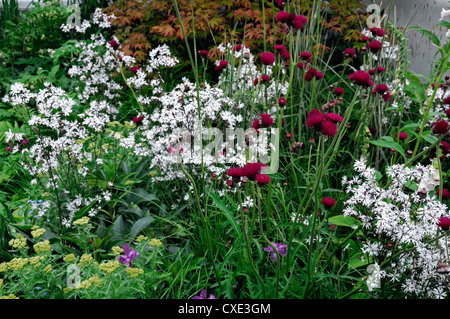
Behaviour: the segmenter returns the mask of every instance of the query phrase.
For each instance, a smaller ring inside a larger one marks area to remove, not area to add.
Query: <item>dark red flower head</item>
[[[317,109],[312,109],[308,114],[306,122],[307,127],[312,128],[320,128],[321,123],[325,120],[325,115],[322,113]]]
[[[267,52],[263,52],[260,56],[262,63],[266,65],[273,65],[273,64],[275,61],[275,57],[273,53],[269,52],[265,51]]]
[[[404,132],[400,132],[398,136],[401,141],[402,139],[402,141],[407,139],[408,135],[408,134]]]
[[[370,75],[369,73],[362,70],[358,70],[348,76],[348,79],[352,81],[354,84],[359,85],[364,87],[373,86],[374,84],[370,77]]]
[[[321,130],[324,135],[329,137],[333,137],[336,135],[337,131],[337,127],[336,123],[330,120],[326,120],[321,123]]]
[[[354,49],[352,48],[348,48],[344,50],[343,53],[344,56],[349,57],[356,58],[356,53]]]
[[[443,120],[437,120],[433,125],[433,133],[437,134],[442,135],[447,133],[449,129],[449,124],[447,121]]]
[[[270,78],[268,75],[264,74],[261,76],[261,82],[264,83],[265,83],[269,82]]]
[[[306,18],[304,16],[298,15],[294,18],[294,19],[292,23],[292,27],[296,30],[300,30],[302,29],[305,22],[304,22]]]
[[[281,53],[281,58],[286,61],[290,59],[290,53],[289,51],[285,49],[286,50],[282,50]]]
[[[199,50],[198,53],[203,57],[207,57],[209,53],[207,50]]]
[[[280,106],[284,106],[286,103],[286,99],[282,97],[281,96],[278,100],[278,102]]]
[[[442,192],[442,199],[444,200],[448,200],[450,198],[450,194],[449,190],[445,189],[443,189]],[[438,188],[436,192],[436,194],[439,198],[440,194],[440,188]]]
[[[228,61],[226,60],[222,60],[219,62],[219,66],[223,69],[227,67],[228,63]]]
[[[274,48],[278,53],[282,53],[280,52],[287,49],[286,48],[284,45],[275,45]]]
[[[335,94],[340,95],[344,94],[344,89],[340,87],[336,87],[334,90]]]
[[[372,34],[373,36],[377,36],[382,37],[384,34],[384,30],[380,28],[374,27],[370,28],[369,30]]]
[[[303,60],[307,61],[311,59],[312,55],[310,52],[306,51],[303,52],[302,51],[299,57],[302,61]]]
[[[119,44],[116,40],[112,39],[109,43],[110,43],[111,47],[116,50],[117,49],[118,49],[120,45]]]
[[[259,186],[263,186],[269,183],[270,181],[270,177],[268,175],[262,174],[258,174],[254,177],[256,177],[256,180]]]
[[[450,229],[450,218],[448,217],[440,217],[437,223],[437,224],[441,229],[446,231]]]
[[[329,197],[326,197],[322,198],[322,203],[327,210],[331,209],[334,205],[335,207],[336,202],[333,198]]]
[[[132,68],[131,67],[131,72],[135,74],[140,70],[140,67],[136,66]]]
[[[138,126],[142,124],[143,118],[142,116],[137,116],[132,119],[132,120],[134,124],[138,125]]]
[[[443,101],[444,104],[450,104],[450,95],[448,95]]]
[[[373,53],[378,53],[380,51],[381,47],[381,42],[376,40],[369,42],[368,46],[369,50]]]
[[[289,14],[288,12],[283,10],[284,11],[280,11],[276,14],[275,19],[277,22],[281,22],[283,23],[287,22],[289,18]]]
[[[330,120],[334,122],[339,122],[340,124],[343,120],[343,118],[339,115],[335,113],[328,113],[326,114],[325,115],[326,119]]]
[[[252,123],[252,128],[255,128],[253,129],[258,130],[260,126],[260,123],[258,119],[255,119]]]
[[[261,173],[263,169],[266,169],[267,167],[266,165],[262,163],[257,162],[255,163],[248,163],[244,165],[241,169],[241,176],[244,176],[250,179],[250,180],[254,180],[256,176],[256,175]]]
[[[273,125],[274,124],[274,120],[272,118],[270,114],[262,113],[261,115],[260,113],[261,121],[262,126],[267,127],[269,127]]]

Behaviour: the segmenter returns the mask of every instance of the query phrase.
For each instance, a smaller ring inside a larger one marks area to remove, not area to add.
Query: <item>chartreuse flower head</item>
[[[49,240],[44,240],[46,241],[42,241],[32,246],[37,254],[48,252],[51,250],[51,246]]]
[[[73,224],[73,225],[77,226],[81,226],[86,225],[89,223],[90,219],[90,218],[86,216],[84,217],[83,217],[74,221]]]
[[[148,238],[148,237],[141,235],[139,235],[136,240],[137,242],[141,242],[147,240]]]
[[[63,260],[68,263],[74,263],[76,260],[76,258],[74,254],[72,253],[73,254],[69,254],[64,257]]]
[[[13,294],[11,294],[7,296],[0,296],[0,299],[19,299],[18,297]]]
[[[120,262],[117,260],[113,261],[111,261],[100,264],[99,269],[109,274],[110,273],[114,272],[120,265]]]
[[[162,242],[159,239],[153,238],[149,243],[150,246],[158,247],[162,246]]]
[[[46,230],[37,226],[33,226],[32,229],[31,234],[33,238],[38,238],[42,236],[46,231]]]
[[[52,271],[52,265],[50,264],[48,265],[42,270],[44,274],[45,273],[46,274]]]
[[[79,263],[77,264],[81,267],[84,267],[85,266],[93,260],[93,258],[91,254],[83,254],[80,259]]]
[[[138,268],[129,267],[125,269],[127,270],[126,271],[131,277],[135,278],[142,274],[143,274],[144,271],[140,268]]]
[[[23,235],[19,234],[18,234],[16,239],[12,239],[7,243],[14,248],[19,249],[20,249],[26,246],[26,239]]]
[[[118,246],[113,246],[111,249],[112,253],[117,256],[121,255],[124,252],[122,248]]]
[[[8,262],[8,268],[9,268],[15,271],[21,270],[28,262],[29,261],[28,258],[13,258],[12,260]]]

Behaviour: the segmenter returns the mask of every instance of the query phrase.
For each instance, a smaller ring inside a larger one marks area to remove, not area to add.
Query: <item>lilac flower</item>
[[[286,251],[287,245],[275,243],[273,241],[272,244],[276,249],[281,256],[286,256]],[[271,245],[267,246],[269,247],[264,248],[265,251],[270,252],[270,256],[273,261],[276,262],[277,260],[277,253],[276,253]]]
[[[214,295],[212,294],[211,293],[209,298],[206,298],[206,289],[204,289],[200,292],[200,296],[194,296],[193,299],[216,299]]]
[[[128,243],[124,243],[122,249],[123,247],[124,253],[126,255],[123,255],[119,256],[119,261],[124,264],[125,264],[131,267],[132,265],[132,260],[136,258],[136,257],[140,257],[139,253],[134,249],[131,249],[130,251],[130,247]]]

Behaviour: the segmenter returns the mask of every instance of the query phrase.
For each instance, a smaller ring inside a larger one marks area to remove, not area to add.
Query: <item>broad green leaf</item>
[[[235,219],[232,212],[231,212],[221,200],[217,194],[211,193],[210,196],[217,205],[221,210],[224,214],[225,216],[231,224],[233,228],[236,232],[236,234],[239,234],[240,232]]]
[[[350,227],[357,227],[359,222],[354,218],[350,216],[338,215],[337,216],[333,216],[329,218],[328,217],[328,222],[335,225],[339,226]]]
[[[413,30],[423,34],[424,35],[437,46],[440,47],[440,42],[439,38],[428,30],[425,29],[420,27],[415,26],[407,28],[410,30]]]
[[[155,218],[150,216],[146,216],[136,221],[133,225],[130,232],[130,236],[133,238],[134,238],[144,229],[155,220]]]
[[[393,141],[392,137],[386,136],[384,136],[379,139],[374,141],[369,141],[369,143],[370,143],[377,146],[391,149],[393,148],[394,149],[398,152],[404,157],[405,156],[405,152],[401,145],[396,142]]]

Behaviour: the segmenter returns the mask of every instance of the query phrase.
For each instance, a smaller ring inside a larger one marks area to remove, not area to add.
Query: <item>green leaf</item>
[[[430,31],[420,27],[414,26],[413,27],[409,27],[409,30],[413,30],[423,34],[424,35],[432,41],[436,46],[440,47],[440,41],[438,37],[430,32]]]
[[[397,143],[393,141],[392,137],[388,136],[384,136],[379,139],[374,141],[370,141],[368,142],[372,144],[381,147],[392,149],[392,148],[399,152],[403,157],[405,156],[405,152],[403,148]]]
[[[135,190],[128,196],[127,201],[129,203],[133,203],[137,205],[138,204],[142,202],[157,201],[158,201],[158,198],[154,195],[149,193],[144,189],[142,188],[138,188]]]
[[[150,216],[146,216],[138,220],[134,223],[130,232],[130,236],[133,238],[134,238],[145,228],[155,220],[156,219]]]
[[[224,214],[225,216],[231,224],[237,235],[240,234],[239,228],[233,215],[234,215],[226,206],[222,201],[217,194],[211,193],[210,196],[217,205],[221,210]]]
[[[328,222],[335,225],[339,226],[350,227],[357,227],[359,222],[353,217],[350,216],[338,215],[337,216],[333,216],[329,218],[328,217]]]

